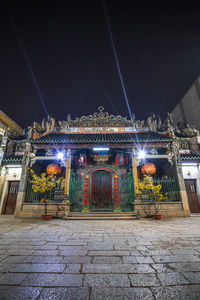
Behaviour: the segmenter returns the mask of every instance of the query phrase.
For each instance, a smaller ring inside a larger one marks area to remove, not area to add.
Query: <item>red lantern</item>
[[[48,175],[60,175],[61,173],[61,167],[58,165],[54,164],[50,164],[49,166],[48,164],[46,171]]]
[[[146,164],[141,167],[141,170],[142,174],[153,175],[156,173],[156,166],[152,163],[148,163]]]

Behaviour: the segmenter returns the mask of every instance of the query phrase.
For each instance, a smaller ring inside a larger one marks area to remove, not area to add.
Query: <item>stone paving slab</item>
[[[98,286],[105,287],[130,287],[130,281],[127,275],[125,274],[85,274],[84,279],[84,286],[93,287],[100,287]]]
[[[14,219],[10,216],[0,216],[0,299],[18,300],[25,299],[73,299],[107,299],[119,300],[124,299],[148,299],[171,300],[175,299],[200,300],[200,218],[166,219],[159,221],[149,219],[118,221],[84,221],[73,221],[53,219],[46,222],[42,220],[26,220]]]
[[[128,264],[84,264],[82,268],[82,273],[106,273],[104,274],[109,273],[117,274],[115,273],[123,274],[132,273],[136,273],[136,269],[135,269],[134,265]]]
[[[141,287],[150,286],[148,287],[156,286],[160,286],[160,283],[155,274],[130,274],[129,277],[131,281],[131,285],[135,287]]]
[[[178,285],[185,284],[189,284],[189,281],[185,278],[179,273],[175,272],[171,273],[158,273],[157,276],[163,286]]]
[[[113,256],[114,257],[110,256],[95,256],[94,258],[93,256],[92,263],[95,264],[117,264],[122,263],[122,259],[121,257]]]
[[[156,300],[199,300],[200,298],[200,285],[198,286],[180,286],[168,287],[152,288],[152,291],[154,295]]]
[[[64,286],[69,287],[82,286],[83,275],[77,274],[45,274],[42,273],[38,274],[28,274],[25,279],[21,284],[24,286],[34,286],[49,287],[53,287],[57,286],[62,287]],[[0,278],[0,283],[1,281],[1,276]]]
[[[62,273],[66,267],[66,265],[64,264],[15,264],[13,268],[9,270],[11,271],[9,272],[18,273]]]
[[[5,300],[34,300],[38,299],[38,297],[42,290],[42,288],[34,287],[30,287],[8,286],[0,286],[0,299]]]
[[[103,288],[92,288],[91,291],[91,300],[118,300],[122,299],[129,300],[155,300],[151,291],[149,288]]]
[[[89,299],[89,289],[84,287],[81,287],[77,288],[44,288],[38,300],[46,300],[50,299],[55,300],[53,299],[66,300],[77,300],[82,299],[86,300]]]

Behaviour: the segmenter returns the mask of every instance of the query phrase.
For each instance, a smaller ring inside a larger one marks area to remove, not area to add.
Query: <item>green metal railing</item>
[[[166,179],[154,179],[154,185],[156,185],[161,184],[162,188],[161,187],[161,191],[163,194],[167,193],[167,199],[163,200],[164,202],[179,201],[180,201],[180,195],[179,188],[177,183],[176,178],[168,178]],[[152,201],[149,196],[150,192],[144,190],[142,194],[141,195],[137,195],[136,198],[141,200],[144,201]]]
[[[119,184],[120,200],[123,211],[130,210],[135,199],[139,199],[143,201],[151,201],[149,195],[149,191],[145,191],[140,195],[135,195],[134,190],[134,185],[132,175],[131,171],[127,177],[119,180]],[[55,188],[50,192],[47,192],[43,194],[39,193],[40,192],[35,193],[32,188],[32,183],[28,180],[26,189],[25,200],[26,203],[38,203],[44,198],[50,200],[50,202],[54,202],[58,203],[64,201],[64,191],[61,187]],[[71,209],[74,211],[81,211],[83,204],[83,178],[78,178],[73,174],[70,180],[70,195],[69,193],[71,204]],[[155,185],[161,184],[162,186],[161,192],[164,194],[167,193],[167,199],[163,201],[171,202],[172,201],[180,201],[180,197],[179,188],[177,182],[175,178],[170,178],[166,179],[155,179],[154,182]]]
[[[45,193],[38,193],[40,192],[35,193],[32,188],[32,183],[29,181],[28,180],[26,189],[25,200],[23,200],[27,203],[38,203],[42,200],[40,199],[45,199],[43,198],[50,200],[50,202],[62,202],[64,197],[64,190],[61,188],[54,188],[51,192],[49,191]]]

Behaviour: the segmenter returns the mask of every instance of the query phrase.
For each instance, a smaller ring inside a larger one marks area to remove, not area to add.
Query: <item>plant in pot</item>
[[[148,195],[149,200],[153,203],[154,207],[155,214],[151,215],[156,219],[162,219],[162,215],[160,213],[159,215],[160,209],[160,207],[159,202],[168,199],[167,195],[169,194],[165,193],[162,193],[162,184],[154,185],[154,182],[152,176],[149,176],[145,174],[144,176],[144,180],[139,182],[139,194],[143,194],[144,193]]]
[[[39,192],[40,193],[44,195],[44,198],[39,202],[44,203],[45,207],[45,214],[43,215],[42,216],[43,219],[50,219],[52,216],[47,213],[47,206],[50,201],[45,197],[47,196],[46,192],[51,192],[53,188],[55,188],[61,182],[62,178],[57,179],[54,174],[52,174],[48,175],[47,173],[43,173],[38,176],[35,173],[31,168],[30,171],[32,178],[31,182],[32,184],[32,188],[35,193]]]

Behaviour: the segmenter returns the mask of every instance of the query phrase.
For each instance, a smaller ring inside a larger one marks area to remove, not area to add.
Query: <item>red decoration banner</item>
[[[79,166],[81,166],[81,153],[80,155],[79,162]]]
[[[126,160],[127,166],[128,164],[128,157],[127,155]]]
[[[87,166],[87,156],[85,154],[85,166]]]
[[[116,159],[115,160],[116,166],[118,166],[118,155],[116,155]]]
[[[122,170],[122,179],[124,176],[123,167]]]
[[[88,176],[86,176],[84,180],[84,210],[87,210],[88,208]]]
[[[117,175],[114,179],[114,183],[115,193],[115,208],[119,208],[120,207],[119,198],[119,182],[118,177]]]

